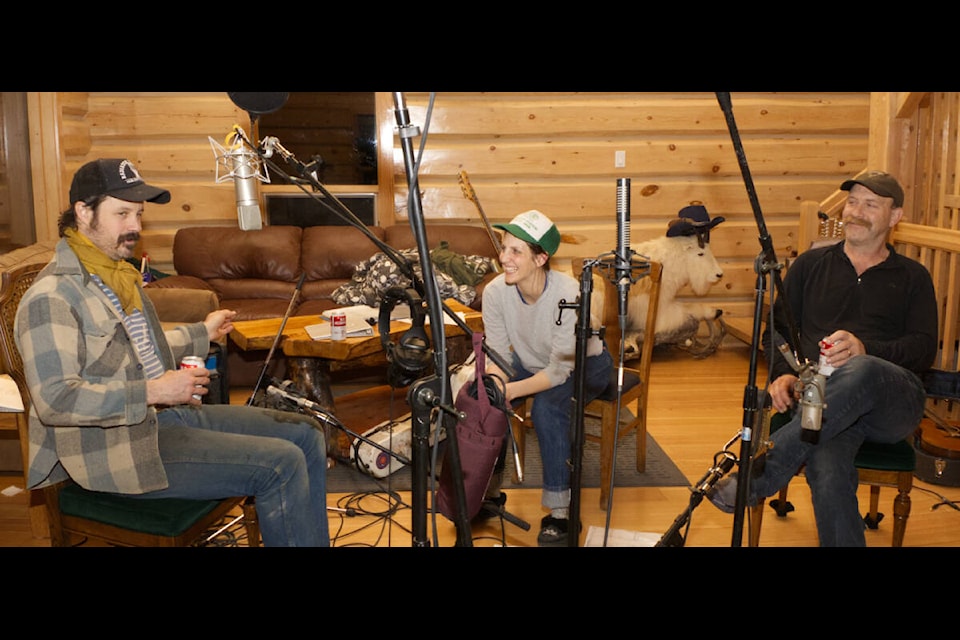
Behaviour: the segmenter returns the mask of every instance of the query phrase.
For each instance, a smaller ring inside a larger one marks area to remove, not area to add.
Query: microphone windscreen
[[[283,107],[289,96],[289,92],[228,92],[228,96],[235,105],[246,111],[253,117],[263,114],[273,113]]]

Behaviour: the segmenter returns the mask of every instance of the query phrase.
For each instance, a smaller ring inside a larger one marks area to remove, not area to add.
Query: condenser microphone
[[[825,406],[824,399],[826,376],[821,373],[816,373],[804,384],[799,403],[801,407],[801,440],[814,444],[818,443],[822,425],[822,411]]]
[[[234,134],[234,142],[228,151],[228,156],[235,188],[239,227],[242,231],[262,229],[262,221],[259,203],[258,185],[259,159],[255,153],[245,148],[240,140]]]
[[[630,235],[630,178],[618,178],[617,183],[616,203],[617,207],[617,233],[616,264],[616,277],[619,296],[619,315],[621,319],[627,317],[627,298],[632,275],[632,263]]]
[[[230,179],[234,182],[239,226],[244,231],[262,229],[262,224],[257,181],[269,182],[269,176],[261,170],[261,164],[258,152],[245,145],[246,137],[240,125],[234,125],[233,130],[226,138],[226,148],[217,143],[212,137],[208,137],[217,161],[216,183],[220,183]]]

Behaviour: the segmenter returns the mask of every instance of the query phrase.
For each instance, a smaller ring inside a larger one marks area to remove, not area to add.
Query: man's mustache
[[[140,233],[136,232],[133,232],[119,236],[118,240],[118,244],[123,244],[129,241],[139,242],[140,238]]]
[[[843,223],[846,225],[856,225],[863,226],[867,228],[871,228],[871,224],[867,220],[856,218],[850,218]]]

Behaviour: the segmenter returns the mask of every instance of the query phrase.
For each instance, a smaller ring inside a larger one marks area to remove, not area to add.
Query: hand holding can
[[[198,356],[186,356],[181,360],[180,367],[182,369],[206,368],[206,364],[204,359]],[[194,399],[202,401],[202,396],[199,394],[192,394]],[[202,386],[201,384],[196,386]]]

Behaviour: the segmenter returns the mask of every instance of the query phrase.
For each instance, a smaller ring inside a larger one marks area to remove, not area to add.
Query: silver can
[[[183,369],[206,368],[206,364],[205,359],[198,356],[187,356],[181,359],[180,368]],[[193,394],[193,398],[197,400],[202,400],[202,396],[198,394]]]

